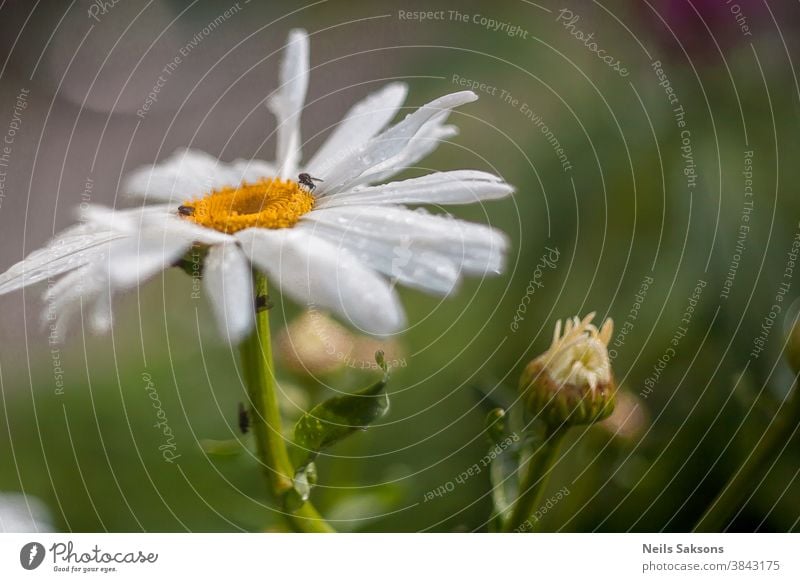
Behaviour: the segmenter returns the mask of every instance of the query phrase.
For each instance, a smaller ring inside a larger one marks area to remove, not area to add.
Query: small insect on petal
[[[315,182],[323,182],[324,180],[317,178],[313,177],[307,173],[300,173],[298,176],[298,183],[306,187],[309,191],[313,191],[316,187]]]
[[[178,208],[178,213],[181,215],[186,216],[190,216],[194,214],[194,209],[195,208],[187,206],[181,205]]]

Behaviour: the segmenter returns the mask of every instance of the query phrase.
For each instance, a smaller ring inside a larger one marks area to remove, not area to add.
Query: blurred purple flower
[[[768,14],[759,0],[650,0],[650,2],[636,3],[642,16],[661,44],[663,57],[686,58],[684,51],[692,61],[714,60],[719,58],[719,50],[726,54],[738,44],[754,38]]]

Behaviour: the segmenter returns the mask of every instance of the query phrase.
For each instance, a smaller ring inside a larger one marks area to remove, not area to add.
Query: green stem
[[[298,503],[290,503],[293,492],[293,479],[294,471],[283,434],[277,387],[272,354],[268,309],[259,307],[256,312],[256,323],[254,331],[241,345],[241,355],[251,406],[251,425],[257,444],[257,451],[263,466],[269,489],[275,499],[281,502],[287,520],[292,528],[298,531],[323,533],[334,531],[308,500],[295,508],[289,507]],[[267,297],[267,281],[264,275],[254,271],[255,297]]]
[[[765,472],[795,432],[800,414],[800,398],[797,394],[797,386],[793,386],[794,391],[775,419],[766,430],[761,440],[737,473],[731,478],[700,519],[693,530],[699,532],[720,532],[728,525],[730,518],[740,507],[746,496],[761,482]]]
[[[528,532],[534,529],[535,523],[527,522],[539,505],[544,492],[559,450],[568,429],[565,425],[548,429],[544,443],[528,462],[528,466],[520,487],[521,493],[515,503],[512,513],[505,526],[505,532],[523,531]]]

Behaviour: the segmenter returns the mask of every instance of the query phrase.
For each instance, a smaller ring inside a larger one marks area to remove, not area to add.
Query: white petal
[[[97,333],[106,333],[111,329],[113,318],[111,303],[116,284],[109,279],[109,266],[107,260],[93,262],[69,273],[49,287],[42,298],[46,303],[45,311],[42,315],[42,322],[50,328],[49,337],[51,341],[61,342],[65,337],[69,320],[82,308],[87,315],[90,328]],[[113,254],[113,250],[108,251]]]
[[[437,172],[420,177],[341,193],[320,199],[316,205],[318,209],[349,205],[380,204],[466,204],[485,200],[498,199],[506,196],[513,192],[513,188],[497,176],[485,172],[470,170],[459,170],[446,172]]]
[[[180,233],[162,231],[158,229],[144,229],[138,235],[113,244],[110,248],[107,266],[110,280],[113,286],[124,289],[134,287],[145,281],[158,273],[171,267],[191,248],[192,242]]]
[[[298,224],[295,229],[308,229],[312,234],[348,251],[368,266],[390,277],[390,279],[406,286],[442,295],[447,295],[454,291],[460,280],[459,270],[454,263],[441,253],[414,248],[412,238],[408,236],[399,241],[384,239],[378,237],[368,238],[351,233],[348,229],[309,221]]]
[[[102,288],[106,287],[108,282],[107,270],[104,264],[92,263],[79,268],[65,275],[56,282],[48,287],[42,298],[52,309],[59,310],[71,303],[78,302],[82,299],[86,301],[94,298]]]
[[[246,257],[235,243],[212,246],[204,263],[203,280],[203,289],[207,292],[220,329],[231,344],[235,345],[245,338],[252,328],[254,321],[254,303],[251,267]]]
[[[226,171],[229,176],[230,181],[227,185],[233,187],[245,182],[252,183],[267,178],[274,177],[277,173],[274,164],[256,159],[249,160],[245,159],[237,159],[228,166]]]
[[[52,520],[47,506],[35,496],[13,492],[0,493],[0,533],[47,533],[56,531],[51,524]]]
[[[204,227],[182,217],[169,205],[146,206],[134,209],[119,210],[93,205],[86,212],[89,219],[98,225],[98,229],[110,224],[117,233],[116,239],[108,244],[118,252],[124,252],[123,248],[130,248],[127,239],[133,240],[134,255],[140,240],[149,239],[142,247],[142,252],[147,253],[163,251],[170,255],[180,252],[179,247],[185,250],[194,242],[210,245],[236,241],[228,234]],[[106,256],[102,254],[91,258],[94,262]],[[166,245],[167,249],[161,249]],[[126,255],[125,259],[131,258]]]
[[[198,150],[179,148],[167,158],[158,164],[145,166],[131,172],[126,178],[123,184],[123,189],[126,193],[147,198],[178,203],[182,201],[200,197],[210,191],[230,184],[229,177],[224,164],[215,157]]]
[[[237,233],[245,253],[258,268],[266,272],[278,285],[282,292],[304,307],[314,306],[333,311],[362,331],[375,335],[387,335],[398,331],[405,324],[405,317],[397,295],[384,279],[363,264],[350,253],[320,238],[310,235],[306,230],[294,228],[274,230],[264,229],[247,229]]]
[[[371,139],[348,155],[334,168],[319,177],[326,181],[320,186],[320,193],[339,190],[344,186],[348,186],[362,174],[399,154],[430,120],[443,118],[454,107],[476,100],[477,96],[472,91],[462,91],[441,97],[423,106],[392,127]]]
[[[284,57],[281,64],[279,80],[280,86],[267,104],[277,119],[277,147],[276,158],[280,176],[284,178],[294,178],[301,158],[300,123],[300,115],[304,105],[308,85],[309,69],[309,41],[305,31],[297,29],[290,32]]]
[[[238,159],[229,164],[201,151],[180,148],[159,164],[145,166],[133,171],[126,178],[122,188],[126,193],[141,197],[168,202],[173,207],[184,201],[203,197],[213,190],[225,187],[235,187],[244,182],[252,182],[275,175],[275,166],[269,163],[259,160]]]
[[[43,302],[51,303],[57,301],[64,302],[68,302],[74,298],[82,295],[85,290],[83,283],[84,279],[97,267],[94,265],[84,265],[63,276],[57,281],[49,285],[47,289],[42,295]]]
[[[96,204],[91,204],[77,211],[78,218],[86,221],[85,228],[90,232],[98,232],[104,230],[111,230],[123,233],[134,233],[139,229],[144,221],[152,215],[167,214],[173,214],[177,211],[174,206],[169,204],[151,205],[142,205],[134,208],[118,209]]]
[[[234,242],[235,239],[230,235],[216,230],[201,226],[194,222],[181,217],[173,212],[152,214],[145,217],[142,225],[142,229],[147,229],[152,232],[159,231],[163,234],[169,233],[191,242],[196,242],[210,245],[213,244],[223,244],[227,242]]]
[[[93,261],[100,259],[106,253],[110,243],[127,235],[113,231],[102,231],[98,232],[80,231],[73,228],[59,235],[44,248],[35,251],[0,275],[0,295],[59,275]]]
[[[349,153],[353,151],[385,128],[394,117],[406,98],[408,88],[406,83],[390,83],[364,99],[351,108],[342,120],[334,129],[320,148],[305,166],[313,175],[324,173],[333,167]]]
[[[444,125],[447,115],[431,120],[420,130],[398,154],[375,167],[369,169],[351,183],[357,185],[382,182],[404,170],[413,167],[437,148],[444,141],[458,135],[458,127],[451,125]]]
[[[357,239],[363,239],[365,247],[372,241],[384,241],[406,249],[412,253],[436,252],[458,267],[462,274],[485,275],[500,274],[503,269],[508,242],[504,234],[493,228],[448,217],[432,215],[420,209],[414,210],[383,205],[379,206],[355,206],[323,209],[312,211],[303,217],[302,221],[312,221],[347,231],[348,236]]]
[[[100,334],[107,333],[112,327],[113,323],[112,300],[112,289],[107,286],[99,292],[90,306],[89,313],[89,325],[94,332]]]
[[[105,265],[94,262],[78,268],[65,275],[49,287],[43,295],[43,301],[47,304],[42,314],[42,323],[44,327],[49,327],[49,340],[57,342],[63,341],[66,335],[67,326],[72,317],[78,312],[81,305],[90,305],[97,297],[103,288],[107,286],[107,273],[104,273]]]

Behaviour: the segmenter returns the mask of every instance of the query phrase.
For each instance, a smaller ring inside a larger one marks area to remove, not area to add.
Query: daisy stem
[[[517,531],[530,532],[535,528],[535,522],[529,522],[530,517],[539,506],[541,498],[544,492],[565,435],[569,427],[559,425],[548,429],[544,442],[529,460],[527,468],[520,485],[520,494],[514,505],[513,511],[504,528],[505,532],[513,532]]]
[[[787,446],[789,442],[796,433],[800,416],[800,397],[797,393],[798,386],[794,386],[793,394],[785,401],[779,414],[766,430],[755,448],[743,464],[727,483],[707,509],[694,528],[695,532],[720,532],[726,529],[733,514],[740,509],[748,493],[752,494],[761,484],[772,467],[771,464]]]
[[[269,323],[269,309],[259,307],[256,311],[256,323],[254,331],[241,345],[241,355],[251,406],[250,423],[256,439],[258,454],[263,466],[268,486],[274,498],[282,502],[285,517],[293,529],[304,532],[332,532],[333,530],[308,501],[290,509],[289,497],[293,490],[293,480],[294,470],[283,433],[274,365],[273,361]],[[267,297],[267,279],[262,273],[254,272],[255,297]]]

